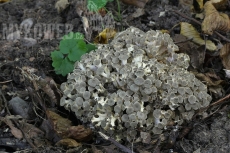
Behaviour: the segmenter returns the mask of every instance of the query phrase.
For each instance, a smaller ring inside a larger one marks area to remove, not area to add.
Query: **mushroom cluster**
[[[75,63],[75,68],[73,72],[68,75],[68,80],[60,86],[64,94],[59,103],[67,109],[71,109],[82,122],[87,123],[91,123],[100,130],[112,136],[118,140],[123,139],[131,140],[138,135],[140,131],[148,132],[154,134],[161,134],[169,122],[174,122],[174,124],[181,125],[184,121],[190,121],[196,110],[208,106],[211,100],[211,96],[207,94],[207,87],[202,82],[195,78],[194,74],[187,71],[189,64],[189,59],[188,55],[174,53],[179,50],[168,34],[151,30],[146,33],[132,26],[126,30],[117,34],[113,41],[109,44],[99,46],[97,50],[83,55],[80,61]]]

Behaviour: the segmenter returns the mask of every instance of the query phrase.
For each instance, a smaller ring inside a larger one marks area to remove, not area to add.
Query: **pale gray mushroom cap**
[[[208,106],[211,100],[211,96],[207,94],[207,86],[200,81],[191,73],[187,71],[189,64],[189,57],[185,54],[177,54],[174,52],[179,50],[178,49],[168,34],[164,34],[159,31],[155,31],[151,30],[146,33],[134,27],[131,27],[126,30],[118,33],[110,44],[99,45],[97,50],[83,55],[80,61],[75,63],[75,68],[72,73],[68,75],[67,81],[60,86],[64,94],[60,101],[60,105],[74,112],[79,119],[85,123],[92,123],[98,131],[101,131],[109,135],[113,135],[116,140],[127,139],[132,142],[132,139],[138,138],[138,133],[137,128],[140,131],[148,132],[153,135],[162,133],[169,122],[174,122],[176,126],[186,122],[190,122],[196,110]]]

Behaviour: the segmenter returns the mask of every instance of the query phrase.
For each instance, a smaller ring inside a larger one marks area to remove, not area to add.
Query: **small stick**
[[[193,119],[200,113],[205,111],[212,106],[224,103],[224,101],[230,98],[230,94],[228,94],[228,95],[222,98],[217,101],[212,103],[208,106],[204,108],[201,108],[193,117]],[[208,116],[208,117],[214,114],[213,112],[212,114]],[[217,112],[216,110],[215,112]],[[206,116],[205,118],[207,118]]]
[[[186,15],[175,10],[171,10],[171,11],[176,13],[183,17],[195,22],[196,23],[200,25],[202,25],[200,24],[202,23],[197,20],[193,18],[186,16]],[[228,42],[230,42],[229,38],[228,40],[227,38],[216,31],[214,31],[214,33],[224,40]]]
[[[228,94],[228,95],[222,98],[215,102],[210,104],[209,107],[223,103],[224,101],[230,98],[230,94]]]
[[[101,136],[105,139],[110,141],[111,142],[119,148],[125,152],[130,153],[136,153],[132,151],[126,147],[119,143],[113,139],[109,137],[101,132],[98,132],[100,135]]]
[[[9,81],[0,82],[0,84],[4,84],[12,81],[13,80],[7,80]]]

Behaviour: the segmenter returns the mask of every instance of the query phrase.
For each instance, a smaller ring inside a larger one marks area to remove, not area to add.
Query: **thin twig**
[[[102,132],[98,132],[100,136],[101,136],[105,139],[111,142],[123,151],[129,153],[136,153],[134,152],[128,148],[119,143],[113,139],[109,137],[103,133]]]
[[[197,20],[193,18],[189,17],[182,13],[175,10],[169,10],[176,13],[183,17],[188,19],[200,25],[202,25],[200,24],[202,23]],[[219,36],[222,40],[229,42],[230,42],[229,38],[228,40],[227,38],[216,31],[214,31],[215,34]]]
[[[12,81],[13,80],[7,80],[9,81],[0,82],[0,84],[4,84]]]
[[[224,101],[230,98],[230,94],[228,94],[228,95],[224,97],[213,103],[209,105],[209,107],[223,103],[224,103]]]
[[[195,119],[197,115],[201,113],[202,112],[206,111],[208,109],[213,106],[218,105],[225,103],[225,99],[226,100],[230,98],[230,94],[228,94],[228,95],[222,98],[217,101],[212,103],[208,106],[204,108],[201,108],[193,117],[193,119]],[[208,118],[210,116],[209,114]],[[212,114],[213,116],[213,113]]]

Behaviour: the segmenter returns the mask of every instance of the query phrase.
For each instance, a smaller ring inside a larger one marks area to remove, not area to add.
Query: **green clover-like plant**
[[[69,34],[64,36],[60,42],[59,46],[59,50],[55,50],[52,52],[51,53],[51,57],[53,62],[52,65],[53,66],[56,73],[56,74],[60,74],[64,76],[73,71],[74,67],[74,63],[77,61],[80,61],[82,55],[96,49],[96,46],[91,44],[86,44],[85,40],[84,42],[84,37],[81,33],[77,32],[77,33],[70,32]]]
[[[91,11],[95,11],[96,12],[100,9],[104,7],[106,7],[104,6],[108,3],[106,2],[110,2],[114,0],[87,0],[87,8]]]

